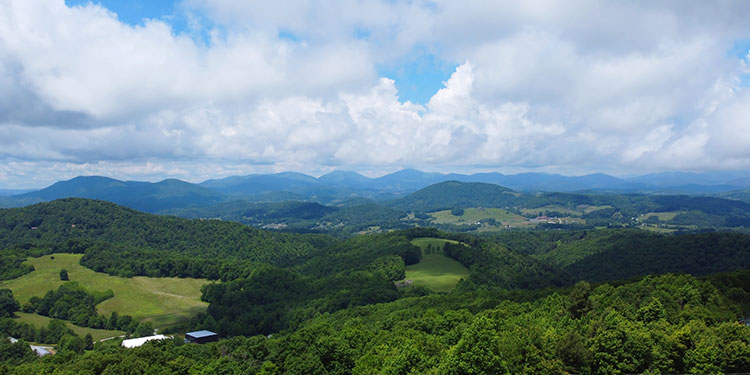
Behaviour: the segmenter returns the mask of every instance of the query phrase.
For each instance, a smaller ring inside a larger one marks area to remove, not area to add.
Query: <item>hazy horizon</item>
[[[296,173],[308,175],[317,179],[325,175],[335,172],[353,172],[371,179],[375,179],[407,170],[415,170],[430,174],[434,173],[446,175],[455,174],[469,176],[476,174],[487,173],[499,173],[507,176],[511,176],[523,174],[541,174],[558,175],[566,177],[579,177],[602,174],[625,180],[654,174],[671,173],[684,173],[700,175],[705,173],[714,174],[739,175],[746,176],[750,176],[750,171],[711,171],[705,172],[683,171],[670,171],[654,172],[642,174],[626,175],[618,175],[600,172],[595,172],[579,174],[569,174],[552,172],[534,171],[526,171],[507,173],[495,171],[449,172],[433,171],[428,171],[415,168],[403,168],[398,170],[377,174],[366,174],[353,170],[337,169],[323,173],[315,174],[296,171],[277,171],[265,173],[254,173],[238,175],[228,175],[211,177],[197,180],[190,180],[167,176],[142,179],[135,179],[113,175],[95,174],[87,174],[72,176],[53,181],[45,185],[33,186],[8,187],[0,186],[0,190],[6,190],[11,191],[15,190],[22,191],[39,190],[50,186],[57,182],[68,181],[80,177],[103,177],[123,181],[134,181],[155,183],[171,179],[175,179],[194,184],[199,184],[211,180],[219,180],[230,177],[243,177],[253,175],[268,175],[288,173]]]

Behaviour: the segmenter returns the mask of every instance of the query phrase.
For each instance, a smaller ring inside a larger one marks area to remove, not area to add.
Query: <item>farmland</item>
[[[462,215],[458,216],[451,213],[451,210],[446,210],[429,213],[434,224],[474,224],[483,221],[493,221],[497,224],[506,225],[523,225],[528,223],[527,219],[519,215],[514,214],[499,208],[480,208],[468,208],[464,209]]]
[[[9,288],[22,305],[33,296],[43,296],[46,292],[57,288],[63,283],[58,275],[61,269],[67,269],[70,280],[75,281],[92,291],[104,291],[110,289],[114,292],[114,297],[104,301],[97,306],[98,312],[107,315],[114,311],[122,315],[130,315],[139,320],[150,321],[157,327],[163,327],[187,320],[191,316],[205,309],[206,303],[200,301],[200,289],[207,281],[203,279],[177,278],[156,278],[140,277],[126,278],[111,276],[93,271],[80,265],[81,254],[67,254],[60,253],[36,258],[30,258],[27,262],[34,266],[34,271],[19,278],[0,283],[0,288]]]

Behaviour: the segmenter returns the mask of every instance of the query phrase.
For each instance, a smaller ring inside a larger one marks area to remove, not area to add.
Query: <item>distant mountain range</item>
[[[710,172],[702,173],[668,172],[628,178],[621,178],[599,173],[582,176],[568,176],[544,173],[526,173],[506,175],[500,173],[454,174],[429,173],[413,169],[405,169],[382,177],[370,178],[352,171],[335,171],[317,178],[302,173],[288,172],[273,174],[257,174],[214,179],[195,184],[173,179],[156,182],[123,181],[99,176],[83,176],[59,182],[40,190],[11,195],[19,191],[5,191],[6,195],[0,194],[0,207],[16,207],[60,198],[75,197],[106,200],[146,212],[158,212],[177,208],[204,207],[234,200],[244,200],[252,202],[278,202],[291,200],[306,201],[337,205],[358,197],[379,201],[393,201],[428,186],[449,181],[486,183],[497,185],[520,192],[601,192],[626,193],[716,195],[729,198],[742,199],[748,196],[746,192],[750,187],[750,172]]]
[[[174,179],[169,179],[156,183],[132,181],[121,181],[111,178],[95,176],[80,176],[67,181],[61,181],[41,190],[0,198],[0,204],[7,206],[22,206],[35,203],[70,197],[96,199],[115,203],[145,212],[156,212],[172,208],[214,205],[227,199],[223,194],[201,186]]]

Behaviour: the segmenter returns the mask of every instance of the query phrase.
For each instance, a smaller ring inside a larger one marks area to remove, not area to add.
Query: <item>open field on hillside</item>
[[[470,271],[458,262],[442,254],[425,254],[420,262],[417,264],[406,267],[406,280],[412,280],[415,285],[420,285],[425,286],[437,292],[445,292],[451,290],[458,282],[462,278],[467,279]]]
[[[467,278],[469,273],[468,269],[458,262],[440,253],[425,253],[421,261],[417,264],[406,267],[406,280],[412,280],[415,285],[420,285],[425,286],[435,291],[442,292],[451,290],[458,282],[462,278]],[[410,242],[425,251],[431,246],[435,248],[441,249],[445,243],[449,243],[458,244],[458,241],[439,238],[425,237],[415,238]]]
[[[660,221],[671,221],[676,216],[683,212],[677,211],[670,211],[666,212],[651,212],[644,214],[640,217],[640,220],[644,220],[648,218],[653,216],[657,217]]]
[[[106,338],[120,336],[126,333],[122,331],[112,330],[95,329],[77,326],[71,323],[66,321],[67,326],[73,330],[77,334],[82,337],[87,334],[91,334],[94,341],[97,341]],[[20,312],[16,312],[20,321],[31,324],[38,328],[46,327],[51,319],[37,314],[32,314]]]
[[[150,321],[158,328],[168,326],[188,319],[198,312],[205,310],[208,305],[200,300],[200,287],[208,282],[204,279],[176,278],[153,278],[143,277],[123,278],[95,272],[78,264],[83,254],[54,254],[36,258],[30,258],[27,263],[32,264],[36,270],[17,279],[0,282],[0,288],[8,288],[13,290],[14,295],[22,305],[33,296],[42,296],[48,291],[58,288],[63,282],[58,276],[61,269],[67,269],[71,281],[76,281],[92,291],[104,291],[110,289],[114,292],[114,297],[104,301],[97,306],[99,313],[109,316],[114,310],[123,315],[130,315],[139,320]]]
[[[547,205],[542,207],[534,208],[524,208],[520,209],[521,213],[528,216],[539,216],[544,215],[545,212],[548,211],[558,212],[570,216],[575,216],[579,217],[584,213],[583,209],[576,210],[557,205]]]
[[[601,206],[583,205],[579,205],[574,208],[570,208],[559,205],[546,205],[535,208],[523,208],[520,210],[523,215],[534,216],[542,215],[547,211],[559,212],[559,213],[573,217],[579,217],[585,214],[595,211],[608,208],[612,208],[612,206],[606,205]]]
[[[494,219],[498,224],[507,225],[522,225],[528,223],[528,219],[499,208],[466,208],[461,216],[452,215],[451,210],[438,211],[428,214],[433,217],[433,222],[437,224],[472,224],[484,220]]]

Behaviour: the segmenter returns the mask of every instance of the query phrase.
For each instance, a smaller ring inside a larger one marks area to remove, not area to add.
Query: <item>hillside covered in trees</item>
[[[60,252],[82,253],[81,266],[124,277],[203,277],[215,280],[202,288],[202,299],[209,307],[183,324],[170,327],[172,333],[205,328],[219,333],[224,340],[207,346],[184,345],[178,340],[169,340],[130,350],[105,342],[92,344],[57,322],[41,330],[12,317],[19,310],[74,322],[80,325],[143,334],[151,327],[121,316],[104,316],[96,312],[96,304],[112,296],[103,291],[84,290],[72,280],[22,306],[8,293],[0,292],[0,329],[7,335],[58,345],[59,354],[39,360],[21,344],[0,342],[0,368],[7,373],[134,373],[323,374],[424,373],[453,374],[492,373],[564,373],[719,372],[750,371],[750,328],[737,324],[750,310],[750,235],[722,232],[668,235],[634,229],[524,230],[477,235],[447,232],[421,227],[342,239],[326,235],[270,232],[231,222],[170,217],[142,213],[106,202],[81,199],[65,199],[21,208],[0,210],[0,264],[4,280],[32,271],[22,263],[28,257]],[[469,274],[450,291],[438,293],[423,285],[398,286],[427,253],[413,241],[427,239],[443,245],[427,249],[464,265]]]

